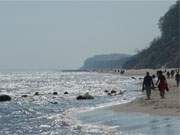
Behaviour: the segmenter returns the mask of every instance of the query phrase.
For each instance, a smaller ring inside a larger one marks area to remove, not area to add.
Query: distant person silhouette
[[[175,71],[173,70],[171,70],[171,78],[175,77],[174,76]]]
[[[150,100],[151,98],[151,89],[155,87],[154,86],[153,80],[149,73],[150,72],[147,72],[145,77],[144,78],[143,82],[142,91],[144,92],[145,89],[146,91],[147,100]]]
[[[170,72],[168,70],[167,75],[168,80],[170,77]]]
[[[178,68],[177,67],[176,72],[180,72],[180,69]]]
[[[157,84],[160,92],[160,94],[161,98],[165,98],[165,90],[169,91],[167,81],[165,77],[162,72],[163,71],[159,71],[158,78],[158,82],[157,80],[156,86]]]
[[[156,81],[156,77],[154,73],[152,76],[153,84],[155,84]],[[155,90],[155,86],[154,85],[154,90]]]
[[[175,80],[176,80],[177,87],[179,87],[180,79],[180,75],[178,71],[175,76]]]
[[[157,78],[159,76],[160,72],[163,72],[160,70],[158,70],[156,74],[157,74]]]
[[[157,77],[153,74],[152,77],[154,79]]]
[[[123,70],[122,69],[120,73],[123,74],[124,74],[125,71]]]

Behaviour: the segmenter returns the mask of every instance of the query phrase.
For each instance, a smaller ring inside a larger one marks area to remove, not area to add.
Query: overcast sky
[[[52,2],[48,1],[44,2],[43,1],[35,2],[4,2],[0,1],[0,69],[40,69],[57,68],[62,69],[73,68],[77,68],[81,66],[86,58],[98,54],[121,53],[134,54],[136,48],[141,49],[147,47],[152,39],[160,34],[157,23],[160,17],[164,15],[171,5],[176,2],[172,0],[168,1],[109,1],[92,1],[86,2],[73,0],[74,2],[70,1],[68,2],[56,1]]]

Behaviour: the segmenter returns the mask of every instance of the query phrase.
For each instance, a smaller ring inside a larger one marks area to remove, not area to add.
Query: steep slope
[[[179,8],[180,4],[179,6],[180,1],[177,1],[162,18],[160,18],[159,23],[159,27],[161,31],[161,37],[159,37],[155,39],[150,43],[150,47],[146,49],[145,49],[133,57],[125,63],[123,67],[128,69],[131,68],[137,69],[142,68],[152,68],[169,67],[173,67],[175,68],[180,66],[180,40],[179,31],[180,31],[179,27],[180,23]]]
[[[81,67],[81,69],[90,70],[99,70],[106,69],[121,68],[124,63],[128,60],[129,60],[130,56],[131,55],[121,54],[111,54],[107,55],[97,55],[93,57],[87,59],[84,63],[83,67]]]

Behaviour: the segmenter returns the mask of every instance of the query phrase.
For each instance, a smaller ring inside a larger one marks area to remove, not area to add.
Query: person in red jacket
[[[165,90],[169,91],[169,90],[166,78],[165,77],[162,72],[163,71],[159,71],[158,78],[158,82],[157,80],[156,86],[157,84],[160,92],[160,94],[161,98],[165,98]]]

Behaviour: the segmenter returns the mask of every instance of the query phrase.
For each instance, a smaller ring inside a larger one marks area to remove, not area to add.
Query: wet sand
[[[167,80],[169,85],[169,92],[166,92],[165,97],[165,99],[161,99],[159,94],[159,90],[157,89],[156,88],[153,92],[152,90],[151,100],[146,100],[146,96],[144,91],[143,96],[142,98],[139,98],[131,102],[126,104],[116,105],[111,107],[112,110],[116,112],[138,112],[156,115],[165,115],[176,116],[180,116],[180,87],[178,88],[176,87],[176,83],[174,78]],[[148,71],[152,74],[154,74],[157,72],[153,70],[131,70],[125,73],[125,75],[131,76],[136,75],[146,75],[144,74]]]

